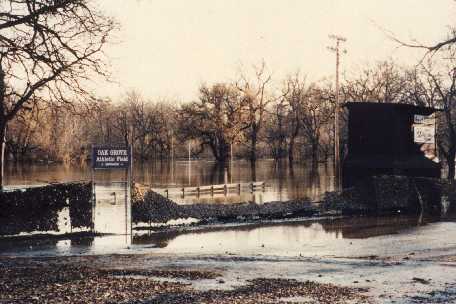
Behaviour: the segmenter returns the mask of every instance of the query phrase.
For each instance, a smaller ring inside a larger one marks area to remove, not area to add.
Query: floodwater
[[[299,219],[237,224],[186,227],[153,232],[135,230],[133,235],[124,234],[129,225],[125,204],[125,189],[116,182],[126,179],[123,171],[101,171],[94,174],[97,185],[97,202],[95,212],[95,227],[98,232],[114,233],[110,235],[93,237],[74,237],[62,236],[42,238],[16,238],[0,237],[0,256],[40,257],[45,256],[85,256],[89,263],[99,260],[100,265],[119,268],[154,269],[166,267],[223,270],[223,279],[226,283],[222,285],[216,280],[204,280],[191,282],[195,288],[228,288],[244,284],[247,280],[259,277],[309,280],[346,286],[368,288],[371,296],[383,303],[451,303],[456,300],[455,268],[451,258],[456,256],[456,206],[448,206],[449,214],[441,218],[422,218],[418,216],[401,216],[307,219]],[[229,193],[220,197],[170,197],[179,202],[210,201],[221,203],[251,200],[257,203],[305,197],[318,200],[324,192],[333,190],[333,179],[330,165],[320,165],[315,171],[304,165],[296,165],[292,170],[285,164],[267,160],[258,162],[254,171],[247,162],[235,162],[230,168],[219,168],[212,162],[200,161],[155,164],[135,168],[135,180],[156,189],[256,181],[266,181],[266,189],[252,193]],[[90,180],[90,170],[86,168],[69,168],[59,165],[45,166],[32,166],[7,170],[7,183],[12,186],[43,184],[54,181]],[[61,218],[67,217],[68,210],[62,210]],[[62,226],[61,232],[67,231],[68,227]],[[417,279],[424,279],[425,283],[417,283]],[[117,254],[139,254],[134,256]]]
[[[219,272],[223,276],[215,279],[192,280],[149,277],[158,280],[176,281],[191,285],[197,290],[228,289],[245,285],[248,281],[257,278],[284,278],[302,281],[307,280],[359,288],[377,301],[371,303],[405,304],[428,303],[456,303],[455,263],[444,257],[456,257],[456,222],[455,218],[421,220],[417,217],[392,216],[384,217],[281,221],[264,224],[239,225],[199,228],[195,230],[156,233],[136,235],[131,242],[128,236],[113,236],[72,239],[47,239],[39,241],[0,241],[0,257],[74,256],[53,261],[82,263],[101,268],[152,270],[161,269],[182,269]],[[41,263],[46,263],[47,259],[37,259]]]
[[[332,166],[328,164],[321,164],[316,167],[301,163],[290,167],[287,162],[278,162],[271,160],[259,160],[254,168],[248,161],[235,161],[224,167],[218,166],[214,161],[195,160],[191,161],[177,161],[173,163],[155,162],[144,164],[137,164],[133,173],[133,180],[162,194],[168,188],[169,198],[176,202],[181,204],[201,202],[208,203],[233,203],[253,201],[260,204],[271,201],[284,201],[297,198],[308,198],[314,200],[320,200],[324,192],[333,190]],[[92,172],[89,167],[70,167],[59,164],[50,165],[25,165],[17,167],[8,167],[6,171],[6,188],[18,188],[55,182],[88,181],[94,179],[96,200],[94,222],[96,232],[115,234],[123,234],[130,233],[131,222],[130,217],[129,194],[126,190],[127,175],[125,170],[100,170]],[[182,195],[182,187],[192,187],[223,184],[239,184],[243,184],[240,192],[238,188],[230,189],[225,193],[203,194],[196,197],[195,193]],[[73,232],[68,221],[66,221],[68,210],[63,210],[59,222],[59,233]],[[252,191],[246,184],[254,181],[264,181],[266,186]]]
[[[231,255],[252,256],[256,255],[275,256],[298,256],[353,257],[388,256],[406,254],[410,252],[444,251],[456,251],[456,239],[449,237],[456,234],[456,218],[422,220],[418,217],[402,216],[390,216],[388,217],[369,217],[296,220],[271,222],[259,224],[245,224],[198,227],[182,230],[170,230],[163,232],[137,232],[133,235],[116,235],[75,239],[60,239],[8,241],[4,239],[0,242],[0,255],[22,255],[27,256],[112,254],[117,253],[145,253],[191,255]]]
[[[387,217],[281,221],[255,224],[223,225],[154,233],[134,231],[134,235],[130,236],[129,206],[125,207],[125,190],[119,181],[125,180],[125,171],[100,171],[95,173],[97,200],[95,211],[95,231],[114,235],[88,238],[52,238],[44,240],[0,240],[0,255],[55,255],[129,253],[184,254],[219,254],[301,256],[377,256],[396,254],[408,251],[444,250],[456,249],[456,239],[447,236],[456,235],[456,221],[452,217],[422,220],[418,217],[391,216]],[[254,180],[267,182],[267,188],[256,193],[228,194],[224,201],[243,201],[243,195],[255,198],[258,203],[269,201],[306,197],[317,199],[323,192],[333,190],[331,166],[322,164],[314,171],[304,165],[297,165],[292,169],[285,163],[277,163],[271,160],[258,161],[254,172],[248,162],[239,161],[232,164],[231,168],[221,168],[208,161],[176,162],[173,166],[163,163],[135,168],[134,178],[138,182],[149,185],[155,189],[160,188],[246,182]],[[89,168],[70,168],[59,165],[45,166],[33,166],[7,170],[7,184],[12,185],[31,185],[57,181],[90,180],[91,173]],[[59,233],[70,232],[66,222]],[[65,218],[68,210],[63,210],[61,217]]]
[[[330,163],[313,166],[309,163],[297,163],[290,167],[287,162],[277,162],[273,160],[258,160],[254,168],[248,161],[235,161],[225,167],[219,166],[216,162],[203,160],[191,160],[193,161],[153,162],[135,165],[133,176],[134,181],[148,186],[160,192],[169,188],[170,198],[179,203],[207,202],[226,203],[249,201],[260,203],[271,201],[282,201],[306,197],[318,201],[324,193],[334,189],[333,167]],[[53,182],[91,180],[91,169],[87,167],[70,167],[59,164],[51,165],[24,165],[19,167],[9,166],[6,171],[6,185],[12,187],[17,186],[43,184]],[[210,185],[248,183],[253,181],[266,182],[265,190],[251,192],[248,187],[244,187],[242,192],[230,191],[226,194],[204,195],[199,197],[195,195],[182,197],[182,187],[193,187]],[[95,172],[94,177],[97,183],[106,183],[127,180],[124,170],[100,170]]]

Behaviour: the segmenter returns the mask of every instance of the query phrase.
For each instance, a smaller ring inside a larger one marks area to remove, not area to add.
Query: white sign
[[[414,115],[414,124],[435,125],[435,116],[436,115],[432,114],[428,116],[422,115]]]
[[[414,142],[419,143],[425,143],[434,144],[435,140],[435,128],[432,126],[417,125],[413,127],[414,131]]]

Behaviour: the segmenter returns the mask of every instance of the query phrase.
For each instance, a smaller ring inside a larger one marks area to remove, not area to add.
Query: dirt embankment
[[[204,204],[180,205],[152,191],[148,191],[140,201],[133,202],[133,218],[135,222],[166,222],[170,220],[183,218],[210,219],[235,219],[241,217],[253,218],[258,217],[264,218],[268,217],[273,218],[283,218],[292,215],[310,216],[319,212],[319,208],[307,200],[297,200],[285,202],[272,202],[263,204],[247,203],[229,204],[225,205],[219,204]]]
[[[446,207],[456,206],[456,193],[454,185],[442,180],[423,178],[415,178],[400,176],[381,176],[372,178],[370,182],[363,186],[351,188],[338,192],[327,192],[322,201],[317,203],[311,202],[307,199],[299,199],[283,202],[272,202],[261,204],[256,204],[252,202],[233,204],[202,204],[180,205],[152,191],[148,191],[144,194],[135,193],[133,204],[133,221],[138,222],[152,222],[165,223],[172,219],[193,218],[204,220],[233,220],[263,218],[263,219],[308,216],[315,216],[331,214],[366,215],[394,214],[399,211],[403,214],[418,213],[422,212],[431,215],[441,215]]]

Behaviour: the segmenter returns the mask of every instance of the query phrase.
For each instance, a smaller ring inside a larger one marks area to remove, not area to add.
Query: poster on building
[[[435,130],[434,126],[420,125],[415,125],[413,129],[414,131],[414,142],[419,143],[430,144],[434,144],[435,142]]]
[[[433,126],[435,125],[435,114],[427,115],[416,115],[418,114],[414,115],[414,124],[424,125]]]

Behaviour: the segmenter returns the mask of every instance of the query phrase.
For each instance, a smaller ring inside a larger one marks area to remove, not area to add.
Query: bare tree
[[[162,100],[150,105],[149,112],[149,118],[151,122],[152,129],[148,141],[149,145],[152,145],[155,158],[159,157],[161,159],[170,157],[172,152],[172,147],[175,134],[177,134],[178,113],[176,109],[169,100]]]
[[[111,120],[111,125],[115,132],[116,137],[115,138],[115,142],[122,145],[129,146],[131,143],[131,139],[135,136],[132,134],[133,130],[131,126],[131,116],[128,108],[126,104],[121,104],[114,108],[111,116],[112,122]]]
[[[287,135],[288,141],[288,156],[290,164],[293,162],[294,158],[295,143],[298,136],[302,130],[303,105],[309,93],[309,89],[306,85],[306,81],[305,78],[301,79],[298,73],[296,75],[288,77],[285,83],[282,96],[286,103],[288,109],[287,114],[287,120],[286,118],[288,129]]]
[[[423,92],[421,96],[425,96],[426,100],[428,106],[435,106],[442,109],[442,115],[438,125],[437,142],[440,154],[444,156],[448,169],[447,179],[454,180],[455,176],[456,140],[456,64],[452,60],[451,63],[446,67],[445,72],[439,72],[432,68],[432,64],[426,67],[423,64],[422,67],[426,77],[421,81],[420,92]]]
[[[437,42],[433,43],[428,43],[428,44],[417,42],[416,40],[408,42],[399,38],[393,33],[390,31],[383,30],[387,35],[390,39],[405,47],[422,49],[426,50],[423,59],[427,56],[432,55],[440,51],[451,51],[452,55],[454,55],[454,47],[456,43],[456,28],[453,26],[451,26],[448,33],[447,33],[446,37]]]
[[[242,131],[249,127],[247,123],[245,109],[245,99],[241,97],[237,89],[228,84],[216,84],[210,87],[204,86],[200,87],[200,94],[199,101],[183,105],[179,112],[179,121],[182,140],[196,139],[200,141],[201,150],[208,146],[217,161],[224,162],[228,159],[230,151],[230,145],[240,138]]]
[[[14,162],[23,161],[30,156],[30,153],[39,149],[39,145],[37,139],[38,132],[43,130],[42,120],[45,115],[38,107],[35,107],[30,111],[25,112],[17,116],[9,125],[9,131],[6,138],[6,151],[12,155]]]
[[[96,105],[93,111],[90,111],[87,116],[84,117],[86,128],[86,136],[89,142],[93,143],[95,142],[102,143],[106,143],[117,142],[116,136],[115,129],[113,125],[115,113],[116,108],[111,100],[100,100]]]
[[[90,80],[93,75],[108,76],[103,53],[103,49],[113,31],[117,26],[112,19],[102,14],[96,7],[93,1],[85,0],[61,0],[57,1],[43,0],[5,0],[0,2],[0,135],[2,146],[0,157],[0,171],[3,172],[4,146],[4,140],[7,123],[13,119],[20,111],[30,108],[30,104],[41,99],[50,102],[62,102],[72,104],[78,97],[84,99],[91,95],[83,86],[85,80]],[[0,185],[3,185],[3,177],[0,173]]]
[[[380,26],[379,28],[388,38],[402,46],[410,48],[421,49],[425,50],[425,53],[421,61],[422,62],[427,56],[431,57],[440,51],[447,52],[449,51],[454,58],[455,53],[456,37],[456,29],[455,25],[449,25],[447,32],[444,37],[443,37],[438,41],[426,43],[421,42],[415,39],[407,39],[409,40],[402,39],[395,34],[395,33]]]
[[[373,67],[365,67],[356,77],[347,77],[341,88],[342,95],[345,101],[360,102],[372,102],[395,103],[400,103],[405,102],[403,93],[404,93],[405,82],[403,69],[399,68],[398,65],[391,61],[383,61],[378,63]]]
[[[285,156],[286,151],[287,135],[287,123],[286,119],[288,110],[284,98],[280,98],[272,107],[271,113],[268,113],[268,117],[265,124],[265,141],[269,144],[272,155],[275,160],[278,160]]]
[[[245,132],[249,143],[250,157],[251,162],[255,162],[257,158],[257,144],[259,140],[259,134],[262,129],[266,113],[267,106],[274,100],[268,95],[267,88],[271,81],[271,75],[267,73],[265,61],[259,66],[254,68],[254,78],[250,79],[245,75],[242,72],[240,78],[236,83],[237,89],[242,93],[243,97],[242,97],[247,106],[247,114],[246,116],[248,127]]]
[[[174,125],[176,121],[175,109],[165,100],[155,103],[151,101],[146,101],[143,97],[136,93],[129,93],[127,100],[127,106],[130,112],[133,135],[133,144],[137,153],[141,161],[155,157],[162,159],[170,153],[171,138],[173,134]]]
[[[135,150],[137,150],[139,155],[139,160],[144,161],[147,157],[148,151],[150,147],[149,143],[147,142],[148,136],[152,132],[153,122],[149,117],[147,105],[144,99],[139,93],[133,91],[128,93],[125,102],[125,106],[128,110],[131,118],[131,128],[133,129],[134,135],[132,144],[134,145]],[[134,144],[138,141],[138,145]]]
[[[311,150],[311,156],[314,163],[318,161],[320,147],[321,143],[322,135],[326,129],[331,129],[329,127],[333,120],[334,105],[330,101],[323,97],[323,91],[316,87],[313,87],[309,93],[303,96],[304,97],[301,103],[302,108],[301,123],[303,134],[310,146]]]
[[[428,75],[432,68],[432,64],[433,63],[429,62],[426,68],[422,63],[420,66],[404,71],[404,77],[403,75],[405,81],[403,89],[403,99],[406,103],[413,104],[418,106],[427,107],[440,107],[439,94],[435,87],[434,80]]]

